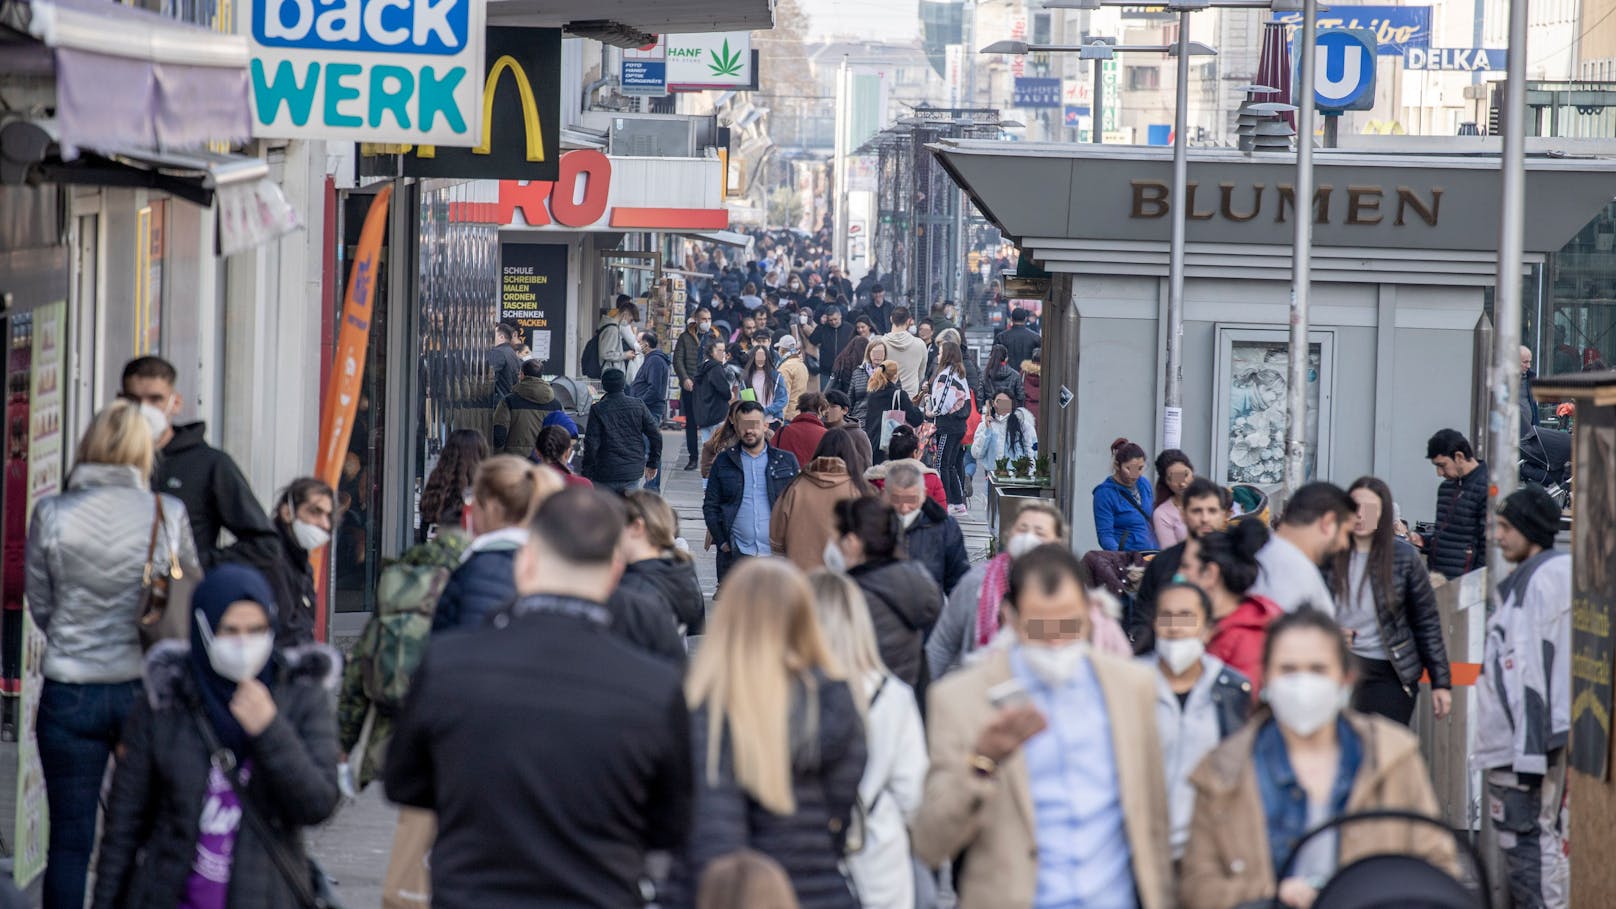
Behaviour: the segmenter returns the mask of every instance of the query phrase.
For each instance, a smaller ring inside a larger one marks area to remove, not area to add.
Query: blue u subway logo
[[[267,47],[433,55],[455,55],[467,48],[470,0],[263,0],[253,4],[252,34],[257,44]]]

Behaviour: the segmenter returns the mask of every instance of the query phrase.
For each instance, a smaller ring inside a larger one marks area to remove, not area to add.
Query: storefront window
[[[384,436],[387,398],[385,391],[391,373],[386,355],[388,332],[394,310],[386,267],[376,271],[373,310],[361,391],[347,453],[337,483],[340,517],[331,548],[335,564],[334,611],[338,613],[370,612],[382,555],[381,513],[383,498],[382,482],[385,452]],[[355,249],[363,222],[374,195],[353,193],[344,200],[343,223],[345,249]],[[340,323],[342,298],[331,301]]]
[[[1616,364],[1616,202],[1603,210],[1559,252],[1550,256],[1547,264],[1548,278],[1544,283],[1544,324],[1541,331],[1537,369],[1543,375],[1560,375]],[[1535,301],[1527,300],[1529,310]]]
[[[486,354],[494,344],[494,326],[498,322],[499,252],[498,224],[469,220],[486,207],[470,203],[483,202],[491,184],[472,182],[426,189],[422,192],[419,223],[419,372],[422,406],[416,441],[418,451],[414,498],[416,502],[449,434],[456,429],[476,429],[488,437],[492,431],[493,385]],[[415,539],[422,539],[417,507],[412,518]]]

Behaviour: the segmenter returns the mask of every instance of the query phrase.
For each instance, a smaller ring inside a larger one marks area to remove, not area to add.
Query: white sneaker
[[[951,505],[948,509],[949,514],[957,518],[967,517],[969,513],[968,507],[964,505]]]

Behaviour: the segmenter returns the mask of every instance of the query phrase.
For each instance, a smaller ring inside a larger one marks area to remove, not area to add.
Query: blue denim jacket
[[[1253,751],[1257,782],[1263,805],[1274,874],[1279,875],[1286,860],[1307,831],[1307,797],[1291,765],[1283,738],[1276,720],[1269,719],[1258,732]],[[1340,745],[1340,762],[1330,798],[1332,818],[1344,813],[1352,786],[1363,759],[1363,746],[1358,736],[1344,717],[1338,717],[1337,732]]]

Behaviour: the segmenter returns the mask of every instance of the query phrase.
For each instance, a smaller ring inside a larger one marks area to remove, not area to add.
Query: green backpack
[[[436,605],[451,574],[458,565],[469,541],[460,534],[446,533],[411,548],[401,558],[385,566],[377,583],[377,608],[355,646],[352,658],[362,664],[361,686],[366,697],[386,714],[402,709],[412,677],[421,662],[430,639]]]

